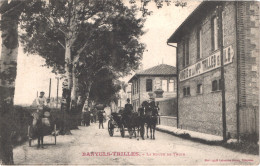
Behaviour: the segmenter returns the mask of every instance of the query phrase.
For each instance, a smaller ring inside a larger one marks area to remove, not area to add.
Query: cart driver
[[[125,104],[125,111],[127,115],[128,113],[128,115],[132,113],[133,107],[131,103],[130,105],[130,100],[131,99],[127,98],[127,104]]]
[[[123,113],[123,119],[124,121],[127,120],[127,116],[131,115],[133,108],[132,104],[130,104],[130,99],[128,97],[127,101],[127,104],[125,104],[125,109]]]
[[[42,90],[42,92],[40,92],[40,96],[36,98],[37,110],[38,111],[42,111],[45,106],[47,106],[48,101],[44,95],[45,94]]]

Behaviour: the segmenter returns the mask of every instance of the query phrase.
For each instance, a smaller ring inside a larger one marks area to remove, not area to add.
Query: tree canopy
[[[121,82],[116,80],[116,78],[114,74],[108,70],[106,69],[104,69],[97,73],[97,75],[93,81],[93,84],[90,91],[90,100],[92,100],[96,102],[97,103],[108,104],[112,101],[116,102],[117,104],[117,97],[116,95],[119,90],[122,89],[121,84]]]
[[[76,10],[78,12],[77,17],[77,26],[74,38],[73,45],[71,45],[71,53],[73,61],[73,67],[75,67],[75,72],[80,81],[87,83],[95,77],[97,72],[105,68],[121,76],[128,75],[132,69],[137,69],[142,58],[142,54],[145,48],[145,45],[139,41],[140,36],[144,34],[143,30],[144,18],[135,18],[138,10],[135,6],[129,7],[125,6],[121,1],[111,1],[92,1],[88,3],[84,1],[83,6]],[[38,54],[46,59],[47,66],[52,67],[56,73],[57,72],[64,73],[65,56],[64,56],[67,37],[64,32],[69,31],[67,25],[69,21],[70,13],[67,12],[70,4],[65,1],[51,1],[48,5],[41,1],[38,1],[27,5],[30,6],[22,16],[22,22],[21,26],[23,33],[21,36],[25,51],[32,54]],[[71,4],[72,6],[76,4]]]

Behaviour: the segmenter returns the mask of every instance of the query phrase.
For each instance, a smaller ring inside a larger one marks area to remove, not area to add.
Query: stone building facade
[[[168,43],[177,43],[177,63],[178,85],[178,126],[179,128],[217,135],[222,135],[223,130],[222,109],[221,65],[221,60],[220,41],[223,40],[223,54],[225,90],[226,118],[226,131],[228,136],[235,137],[249,133],[258,133],[259,129],[259,102],[258,98],[259,90],[259,2],[234,2],[202,2],[171,36],[168,40]],[[222,23],[222,31],[221,33],[219,27]],[[218,12],[221,12],[219,17]]]
[[[176,67],[164,64],[160,65],[156,66],[148,69],[137,72],[129,81],[130,84],[131,82],[131,101],[133,105],[135,111],[140,107],[143,101],[146,101],[150,99],[150,97],[156,98],[156,96],[155,91],[159,89],[164,90],[162,98],[163,99],[176,97]]]

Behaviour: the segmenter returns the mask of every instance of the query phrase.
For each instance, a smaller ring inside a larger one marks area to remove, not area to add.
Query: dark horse
[[[33,113],[32,128],[32,137],[38,139],[38,148],[40,147],[44,148],[43,145],[43,137],[50,132],[50,130],[51,126],[49,117],[50,115],[50,109],[46,107],[43,110]]]
[[[144,106],[145,110],[145,121],[147,124],[147,138],[149,138],[148,132],[150,127],[150,137],[151,139],[155,139],[155,130],[157,122],[158,111],[158,107],[155,106],[155,102],[153,101],[150,103],[149,103],[145,101],[145,103],[143,103],[145,107]]]
[[[142,114],[143,115],[144,115],[144,111],[140,110],[141,111],[136,112],[121,110],[120,109],[119,114],[122,115],[120,120],[119,126],[124,128],[125,126],[128,130],[129,134],[129,138],[131,139],[133,135],[133,133],[138,140],[139,140],[139,134],[141,131],[141,135],[144,140],[144,122]],[[137,130],[137,134],[136,132]]]
[[[128,116],[127,125],[129,133],[130,138],[132,138],[132,137],[134,133],[136,138],[137,136],[137,140],[139,140],[139,132],[143,140],[144,138],[144,110],[143,108],[139,108],[138,111],[139,112],[135,112],[131,113],[132,114]],[[143,111],[143,116],[142,114]]]

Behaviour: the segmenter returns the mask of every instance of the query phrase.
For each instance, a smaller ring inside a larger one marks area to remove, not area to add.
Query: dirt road
[[[37,149],[37,140],[33,141],[32,147],[28,147],[28,142],[21,146],[14,148],[14,158],[15,164],[91,164],[89,165],[98,164],[111,164],[115,165],[122,164],[137,164],[162,165],[167,164],[171,165],[176,164],[189,165],[191,164],[196,165],[208,165],[212,164],[217,165],[231,165],[235,164],[239,165],[256,164],[260,162],[258,156],[239,153],[217,146],[211,146],[183,139],[167,134],[159,132],[156,132],[156,140],[152,140],[148,139],[144,140],[129,139],[127,134],[125,138],[121,138],[119,131],[115,133],[113,137],[109,137],[107,129],[98,129],[97,123],[89,127],[79,127],[79,130],[72,130],[73,135],[59,136],[57,138],[57,145],[53,145],[50,143],[54,143],[54,138],[50,136],[44,138],[45,145],[45,149]]]

